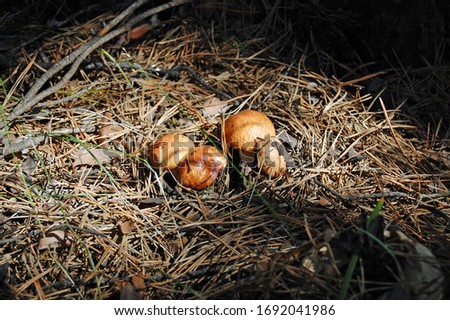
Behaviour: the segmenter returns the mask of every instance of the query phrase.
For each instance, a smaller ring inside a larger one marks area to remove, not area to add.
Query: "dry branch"
[[[333,260],[310,249],[321,248],[324,240],[333,234],[345,236],[360,224],[358,213],[374,207],[379,197],[390,197],[381,213],[388,224],[403,230],[408,238],[420,240],[438,253],[450,243],[448,231],[450,167],[447,142],[421,133],[396,109],[373,111],[366,104],[366,96],[355,96],[348,88],[371,76],[343,82],[310,71],[299,64],[284,64],[285,50],[265,56],[257,55],[269,47],[264,39],[234,40],[209,30],[191,17],[186,22],[166,31],[155,41],[145,41],[121,54],[114,68],[83,68],[93,87],[89,92],[81,91],[89,86],[85,80],[71,79],[63,90],[33,106],[59,105],[42,117],[28,116],[29,121],[17,121],[11,131],[6,152],[16,152],[14,156],[0,158],[0,202],[3,206],[0,222],[0,266],[14,271],[16,278],[5,280],[16,294],[16,299],[32,299],[39,296],[51,299],[93,299],[118,297],[118,284],[138,276],[146,282],[145,299],[240,298],[334,298],[342,278],[329,274],[331,270],[344,270],[338,265],[316,265],[327,273],[312,276],[304,258],[345,262],[345,256],[336,251]],[[148,145],[165,133],[176,130],[193,137],[197,145],[220,143],[221,122],[218,117],[205,121],[212,92],[217,95],[229,92],[235,102],[244,101],[216,112],[225,118],[250,104],[270,116],[293,163],[284,176],[277,179],[262,178],[255,169],[236,164],[237,170],[230,166],[211,188],[198,193],[177,190],[169,172],[163,176],[150,169],[147,161]],[[95,151],[99,143],[104,150],[124,150],[112,162],[88,164],[75,161],[80,150],[87,153]],[[39,247],[40,240],[54,230],[64,230],[70,243],[51,250]],[[386,262],[383,258],[380,270],[364,263],[364,280],[352,286],[356,296],[366,292],[364,285],[386,285],[385,279],[366,277],[366,271],[382,271]],[[45,41],[44,46],[49,55],[61,54],[59,43],[78,38],[78,32],[68,31]],[[83,28],[101,30],[103,18],[87,22]],[[450,266],[448,256],[443,249],[438,263]],[[115,20],[104,37],[116,31]],[[174,76],[177,81],[160,81],[164,76]],[[111,42],[103,46],[105,50],[117,47]],[[134,85],[123,90],[127,79]],[[343,245],[354,245],[350,236]],[[384,255],[369,253],[374,260]]]
[[[7,121],[12,122],[21,115],[29,110],[43,99],[63,88],[77,71],[81,63],[85,60],[88,55],[110,40],[128,31],[137,23],[151,16],[160,12],[179,5],[190,2],[190,0],[175,0],[148,10],[140,14],[132,19],[123,26],[100,37],[96,37],[76,50],[71,54],[58,62],[43,75],[36,82],[20,103],[7,117]],[[43,91],[38,93],[42,86],[56,74],[70,64],[71,67],[58,83]],[[113,26],[143,3],[139,1],[125,10],[125,14],[119,16],[110,24]],[[1,122],[0,129],[4,125]]]

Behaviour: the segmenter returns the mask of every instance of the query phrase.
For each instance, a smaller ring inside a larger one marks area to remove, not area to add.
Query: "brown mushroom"
[[[171,170],[175,168],[186,156],[188,153],[194,149],[194,143],[191,139],[184,135],[180,133],[169,133],[159,138],[150,148],[150,157],[149,161],[152,166],[156,168],[161,168],[164,170],[168,169]]]
[[[279,152],[276,148],[269,143],[268,143],[258,151],[258,166],[264,174],[268,175],[269,177],[276,178],[283,174],[286,169],[286,162],[283,156]]]
[[[264,114],[258,111],[252,110],[244,110],[228,118],[224,124],[224,135],[226,146],[238,150],[241,156],[241,160],[252,163],[256,155],[258,143],[262,141],[269,141],[275,137],[275,128],[271,120]]]
[[[211,146],[201,146],[196,148],[188,154],[184,160],[172,171],[175,177],[181,185],[191,189],[200,190],[204,189],[211,185],[216,179],[220,171],[225,167],[227,162],[226,159],[220,151]]]

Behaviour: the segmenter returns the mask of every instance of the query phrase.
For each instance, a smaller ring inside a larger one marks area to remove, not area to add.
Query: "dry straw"
[[[207,111],[213,93],[182,72],[179,80],[164,79],[143,69],[122,69],[110,64],[106,69],[86,70],[81,67],[77,75],[63,88],[49,97],[48,104],[30,112],[8,129],[3,145],[17,145],[21,141],[43,137],[0,159],[1,184],[0,189],[1,216],[0,255],[1,277],[11,290],[9,294],[19,299],[103,299],[120,297],[121,288],[138,275],[144,279],[144,288],[135,288],[145,299],[178,298],[334,298],[339,291],[342,276],[315,275],[301,262],[331,234],[354,228],[361,214],[370,212],[382,195],[386,200],[382,213],[386,221],[435,249],[448,244],[449,186],[450,180],[448,146],[411,122],[395,106],[379,100],[381,107],[377,112],[369,110],[373,97],[360,94],[359,87],[309,71],[299,60],[291,65],[283,64],[261,39],[222,38],[212,29],[206,29],[189,19],[158,32],[124,49],[109,43],[102,48],[117,61],[138,64],[144,68],[153,65],[168,69],[182,63],[196,71],[205,82],[235,97],[223,103],[223,107],[213,115]],[[240,109],[254,108],[267,114],[273,121],[280,137],[284,138],[291,165],[286,174],[275,180],[268,179],[254,170],[242,170],[237,162],[223,173],[213,187],[201,192],[191,192],[177,189],[170,177],[162,175],[147,165],[148,144],[167,132],[178,131],[190,136],[198,144],[220,144],[220,128],[223,119]],[[73,50],[66,42],[77,43],[80,37],[89,37],[88,28],[80,27],[47,39],[43,45],[46,55],[63,57]],[[449,263],[448,254],[436,250],[441,265]],[[99,51],[88,56],[89,61],[106,61]],[[100,21],[87,22],[90,28],[101,29]],[[19,86],[9,100],[17,100],[22,93]],[[4,79],[4,87],[10,87],[16,77]],[[99,128],[106,128],[109,136],[99,136]],[[30,63],[28,72],[37,68]]]

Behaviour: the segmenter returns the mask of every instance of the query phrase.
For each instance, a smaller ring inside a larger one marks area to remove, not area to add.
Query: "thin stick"
[[[365,194],[356,194],[345,196],[332,189],[317,179],[314,179],[314,182],[321,187],[325,189],[331,193],[335,196],[344,201],[349,202],[356,200],[363,199],[377,199],[383,197],[393,197],[408,198],[412,196],[408,194],[403,192],[385,192],[381,193]]]
[[[3,149],[3,153],[0,155],[0,159],[3,159],[4,157],[14,153],[18,153],[21,152],[25,149],[32,148],[36,147],[44,141],[49,132],[47,132],[33,137],[27,138],[18,142],[14,142],[10,144],[5,145]],[[85,125],[87,126],[68,128],[62,128],[50,131],[50,133],[54,135],[61,134],[77,134],[82,132],[85,133],[91,133],[96,131],[98,129],[93,125]],[[1,154],[1,147],[0,152]]]
[[[10,89],[3,102],[3,105],[7,105],[13,94],[17,88],[23,80],[26,75],[30,69],[32,67],[37,56],[37,54],[35,54],[25,68],[21,73],[18,78],[15,82],[11,89]]]
[[[353,85],[359,82],[368,80],[369,79],[382,75],[386,73],[386,71],[381,71],[379,72],[378,72],[364,76],[359,78],[344,82],[338,84],[339,87],[348,86]]]
[[[92,89],[93,86],[97,84],[97,82],[94,82],[87,88],[81,90],[72,95],[56,100],[49,101],[36,104],[34,107],[37,108],[52,106],[75,100],[78,97],[83,95],[87,92]]]
[[[64,58],[57,63],[38,79],[19,105],[13,110],[7,118],[7,121],[13,121],[21,115],[29,110],[43,99],[64,87],[76,72],[81,63],[85,60],[88,55],[105,43],[118,36],[123,33],[128,32],[135,24],[148,17],[173,7],[190,2],[190,0],[174,0],[170,2],[148,10],[133,18],[122,27],[111,32],[102,37],[95,37],[90,41],[83,45],[68,56]],[[72,63],[71,67],[59,82],[38,94],[37,93],[47,81],[53,77],[57,73]],[[0,129],[2,125],[0,124]]]
[[[125,10],[118,15],[107,25],[98,33],[98,36],[101,37],[105,35],[118,24],[125,18],[131,14],[136,9],[144,4],[148,0],[137,0]]]

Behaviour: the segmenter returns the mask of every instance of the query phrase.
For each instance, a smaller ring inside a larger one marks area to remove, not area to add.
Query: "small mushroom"
[[[156,168],[161,168],[164,170],[168,169],[171,170],[175,168],[186,156],[188,153],[194,149],[194,143],[191,139],[184,135],[180,133],[169,133],[159,138],[150,148],[150,157],[149,161],[152,166]]]
[[[212,146],[201,146],[196,148],[188,154],[184,160],[172,171],[175,177],[181,185],[191,189],[200,190],[204,189],[211,185],[216,179],[220,171],[225,167],[227,162],[222,153]]]
[[[241,156],[241,160],[252,163],[256,155],[258,144],[262,141],[268,142],[276,136],[275,128],[271,120],[264,114],[258,111],[252,110],[244,110],[228,118],[224,124],[224,134],[226,146],[238,150]]]
[[[265,146],[258,151],[258,165],[262,172],[268,176],[273,178],[277,178],[285,172],[286,168],[286,163],[285,158],[281,155],[277,149],[268,142]]]

